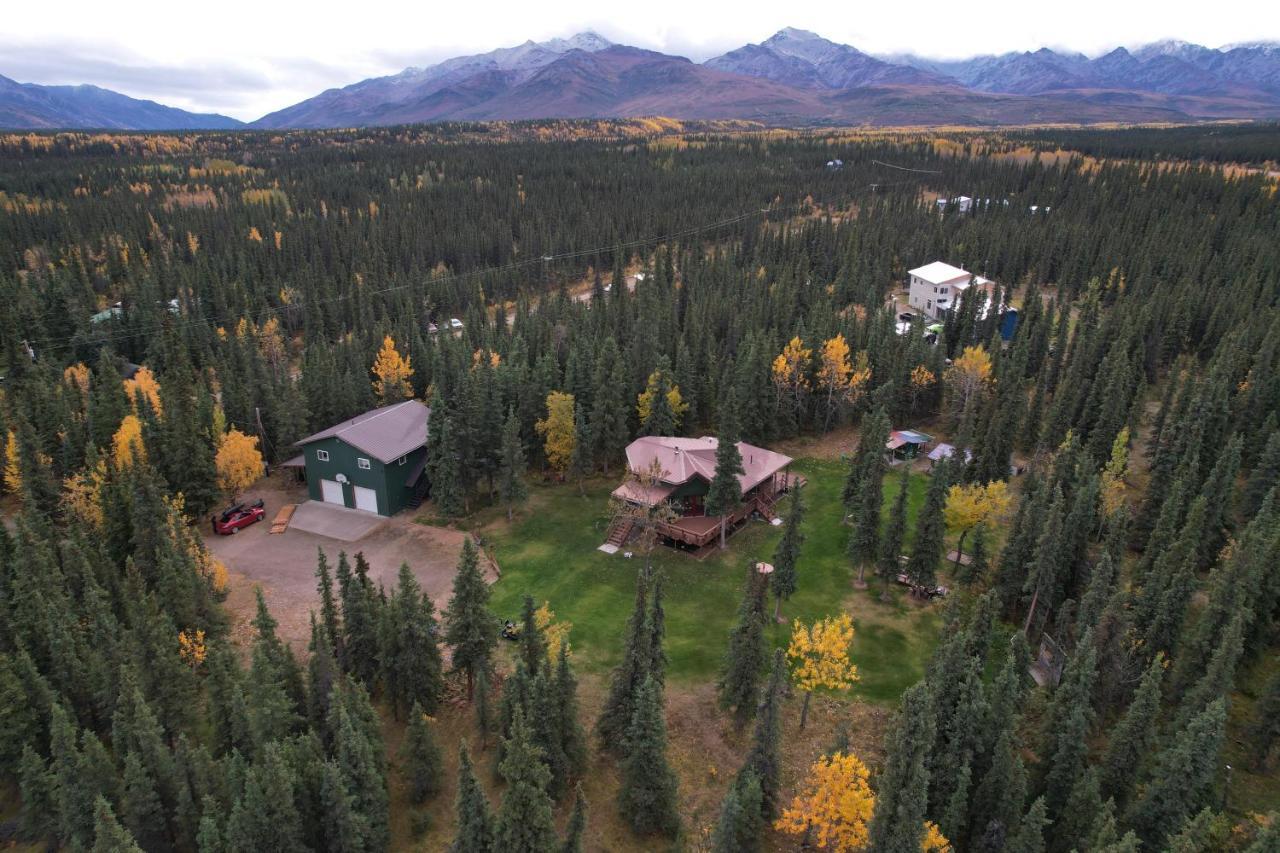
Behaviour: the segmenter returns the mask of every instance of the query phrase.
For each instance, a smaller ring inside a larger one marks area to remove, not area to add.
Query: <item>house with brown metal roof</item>
[[[652,507],[665,502],[676,516],[672,521],[659,525],[659,533],[668,544],[702,548],[718,538],[722,517],[706,515],[705,499],[715,472],[718,439],[714,437],[689,438],[660,436],[647,436],[636,439],[625,449],[630,477],[612,492],[614,498],[634,505]],[[776,517],[775,506],[778,497],[802,480],[787,471],[793,460],[789,456],[742,442],[737,442],[745,473],[738,477],[743,500],[737,510],[724,520],[730,531],[756,513],[770,522]],[[619,547],[632,532],[624,522],[611,529],[608,543]],[[656,478],[649,476],[650,471],[661,471]]]
[[[418,400],[407,400],[363,413],[298,441],[296,445],[302,449],[301,457],[285,464],[305,466],[310,499],[389,516],[406,507],[419,505],[426,490],[426,448],[430,409]]]

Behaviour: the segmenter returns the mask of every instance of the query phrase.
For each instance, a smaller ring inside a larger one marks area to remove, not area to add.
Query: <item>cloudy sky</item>
[[[979,4],[932,0],[885,3],[661,0],[606,5],[594,0],[486,0],[482,2],[397,2],[393,0],[286,2],[279,0],[224,0],[215,4],[151,0],[8,2],[0,21],[0,74],[20,81],[53,84],[89,83],[196,111],[214,111],[249,120],[334,87],[459,55],[592,29],[613,40],[701,60],[749,42],[759,42],[784,26],[800,27],[873,53],[909,52],[947,58],[1051,46],[1095,54],[1118,45],[1132,46],[1166,38],[1179,38],[1214,47],[1233,42],[1280,39],[1280,15],[1259,14],[1257,0],[1218,0],[1207,17],[1203,0],[1087,0],[1051,5],[991,0]]]

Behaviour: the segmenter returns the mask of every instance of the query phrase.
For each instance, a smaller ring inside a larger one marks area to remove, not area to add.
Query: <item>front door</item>
[[[342,484],[334,480],[322,479],[321,482],[323,501],[341,506],[345,506]]]
[[[378,504],[376,491],[367,487],[353,486],[354,491],[356,508],[362,510],[374,513],[378,513]]]

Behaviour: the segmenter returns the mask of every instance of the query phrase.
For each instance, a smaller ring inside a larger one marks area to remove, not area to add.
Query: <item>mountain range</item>
[[[1184,121],[1215,118],[1280,117],[1280,43],[1263,42],[1213,49],[1185,42],[1163,41],[1131,50],[1121,47],[1097,57],[1048,49],[943,61],[914,55],[874,56],[803,30],[786,28],[759,44],[749,44],[702,62],[614,43],[593,32],[463,56],[330,90],[249,123],[248,127],[281,129],[385,125],[450,120],[497,120],[663,116],[684,119],[752,119],[774,124],[828,123],[882,125],[999,124],[1118,121]],[[0,127],[231,128],[241,124],[223,116],[193,114],[95,88],[21,85],[0,76]]]
[[[38,129],[77,128],[132,130],[225,129],[244,127],[242,122],[223,115],[194,113],[146,100],[132,98],[110,90],[90,85],[66,86],[47,86],[35,84],[22,84],[0,75],[0,128]]]

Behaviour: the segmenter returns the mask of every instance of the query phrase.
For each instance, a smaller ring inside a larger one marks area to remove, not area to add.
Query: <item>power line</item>
[[[927,170],[910,168],[873,159],[869,162],[886,167],[908,172],[927,174],[942,174],[942,170]]]

